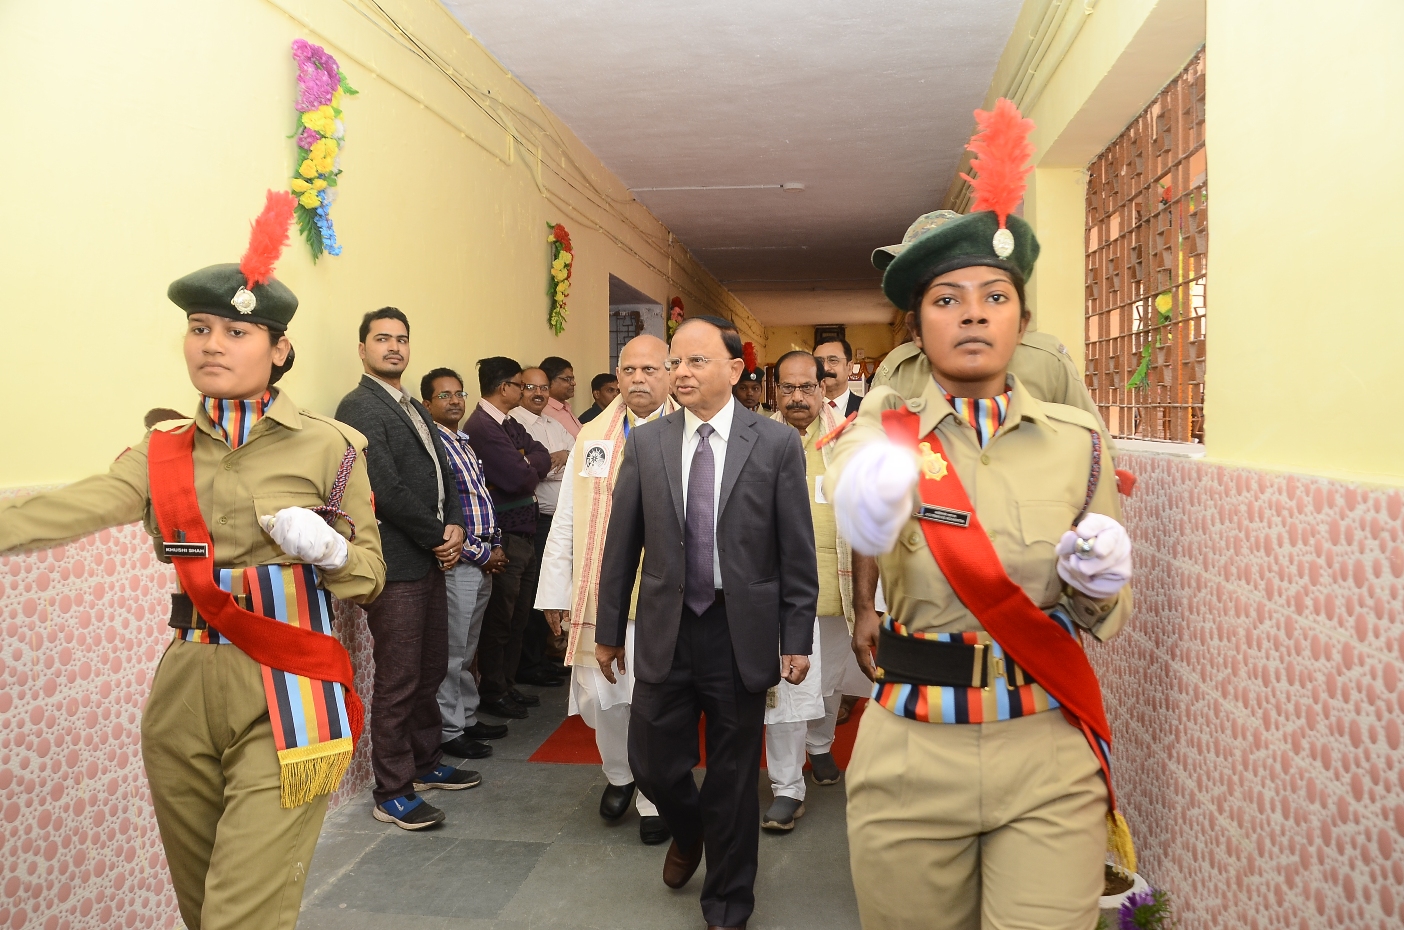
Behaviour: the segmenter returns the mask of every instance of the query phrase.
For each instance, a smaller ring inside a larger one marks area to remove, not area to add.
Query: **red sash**
[[[164,540],[177,540],[206,545],[206,556],[174,558],[173,563],[184,590],[208,624],[258,664],[319,681],[343,684],[353,743],[359,741],[364,725],[364,708],[353,688],[353,671],[348,653],[335,637],[270,619],[240,608],[231,595],[215,584],[213,544],[196,498],[193,461],[194,426],[174,432],[152,431],[148,451],[151,503]]]
[[[1040,609],[1006,573],[952,465],[948,465],[943,477],[931,478],[924,468],[918,485],[922,503],[970,514],[969,526],[962,527],[929,520],[920,520],[929,547],[944,577],[960,599],[1004,651],[1058,701],[1067,720],[1084,733],[1105,774],[1112,810],[1116,808],[1109,763],[1111,732],[1107,722],[1099,682],[1080,642]],[[893,443],[918,450],[919,416],[905,408],[883,411],[883,427]],[[922,440],[935,454],[944,452],[936,430]]]

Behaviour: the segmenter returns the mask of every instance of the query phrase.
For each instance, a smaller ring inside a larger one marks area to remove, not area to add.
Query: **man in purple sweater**
[[[514,679],[521,650],[523,630],[513,620],[522,578],[535,554],[534,538],[538,522],[534,490],[551,469],[551,456],[509,412],[522,402],[521,365],[507,357],[490,357],[477,361],[481,400],[465,425],[471,447],[480,459],[491,495],[497,524],[502,530],[502,547],[509,562],[494,579],[492,593],[485,613],[478,652],[481,703],[478,710],[497,717],[521,719],[529,716],[525,707],[539,704],[541,699],[518,692]]]

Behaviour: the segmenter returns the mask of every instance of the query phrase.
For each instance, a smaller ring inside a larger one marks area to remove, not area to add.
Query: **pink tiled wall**
[[[1126,515],[1137,543],[1137,613],[1129,630],[1110,645],[1093,647],[1113,721],[1118,791],[1136,834],[1146,877],[1173,892],[1186,928],[1396,928],[1404,923],[1404,685],[1404,497],[1398,492],[1136,454],[1125,459],[1140,480]],[[127,526],[48,552],[0,560],[0,930],[176,926],[177,918],[139,758],[139,716],[166,634],[164,624],[173,573],[155,560],[143,531]],[[370,698],[370,639],[358,610],[342,606],[338,625],[356,664],[358,691]],[[335,804],[371,782],[366,739]]]
[[[1400,681],[1404,660],[1404,501],[1399,491],[1248,471],[1156,456],[1125,457],[1140,482],[1125,512],[1136,543],[1136,614],[1131,628],[1111,644],[1092,649],[1104,686],[1112,724],[1118,792],[1138,840],[1143,875],[1173,893],[1185,927],[1252,928],[1397,928],[1404,925],[1404,690]]]
[[[136,525],[107,531],[55,550],[0,558],[0,850],[0,930],[102,930],[180,926],[140,757],[140,716],[159,657],[170,637],[165,625],[175,572],[155,559],[149,537]],[[356,666],[358,691],[370,701],[370,638],[359,609],[341,604],[337,623]],[[368,733],[333,804],[338,804],[371,782]]]

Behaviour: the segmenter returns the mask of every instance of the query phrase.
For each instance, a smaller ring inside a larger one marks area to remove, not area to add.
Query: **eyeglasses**
[[[819,385],[814,382],[807,382],[802,384],[781,383],[777,386],[779,393],[786,395],[797,394],[804,396],[812,396],[818,389]]]
[[[460,390],[455,392],[444,391],[433,395],[434,400],[442,401],[454,398],[461,400],[467,398],[466,391]]]
[[[534,393],[549,392],[549,385],[527,384],[520,385],[524,391]]]
[[[573,376],[569,376],[561,375],[552,380],[560,381],[568,385],[574,385],[577,379]]]
[[[698,355],[693,355],[684,359],[676,357],[670,357],[665,360],[665,366],[668,371],[675,371],[685,363],[689,370],[694,371],[699,371],[704,369],[714,360]]]
[[[504,387],[514,387],[519,390],[524,390],[525,387],[522,381],[504,381],[502,383]]]

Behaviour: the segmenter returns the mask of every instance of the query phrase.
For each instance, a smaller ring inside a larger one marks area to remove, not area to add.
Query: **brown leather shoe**
[[[680,848],[676,839],[671,842],[666,854],[663,872],[663,881],[670,888],[678,889],[686,885],[697,869],[702,859],[704,848],[704,842],[700,837],[693,850],[686,853]]]

